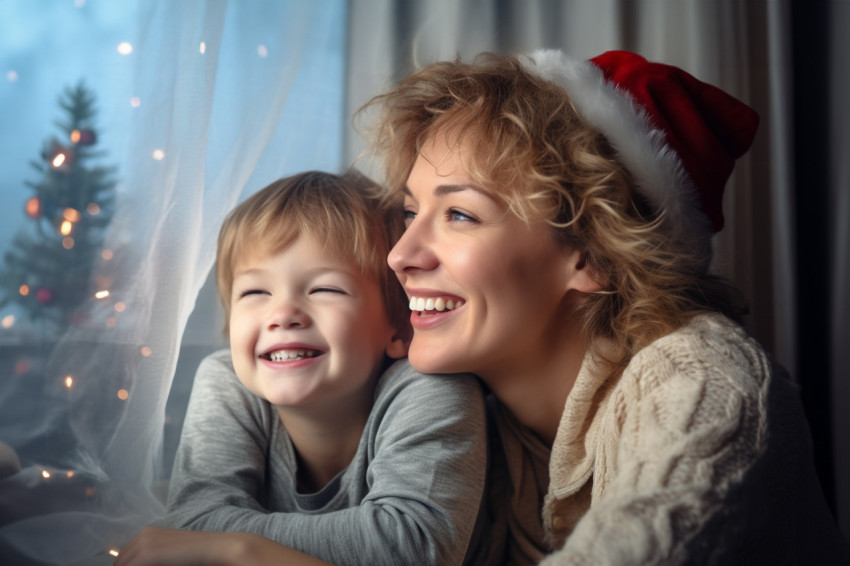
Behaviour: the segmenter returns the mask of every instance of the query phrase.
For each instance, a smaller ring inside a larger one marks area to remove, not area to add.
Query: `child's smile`
[[[234,367],[242,383],[250,390],[282,410],[335,407],[341,402],[354,402],[371,397],[371,384],[380,372],[386,348],[395,332],[386,316],[379,283],[363,275],[355,265],[326,251],[321,243],[307,235],[301,235],[285,249],[276,253],[254,254],[236,262],[231,304],[230,337]]]

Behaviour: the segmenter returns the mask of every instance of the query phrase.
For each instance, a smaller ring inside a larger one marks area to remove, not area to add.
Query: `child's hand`
[[[114,562],[114,566],[210,566],[227,564],[228,547],[239,543],[235,533],[211,533],[147,527],[141,531],[122,549]]]
[[[261,536],[245,533],[215,533],[147,527],[141,531],[122,549],[114,562],[114,566],[241,566],[245,564],[270,565],[283,563],[297,565],[314,566],[326,563]]]

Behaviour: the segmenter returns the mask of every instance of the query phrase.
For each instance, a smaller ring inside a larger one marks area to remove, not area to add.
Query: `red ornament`
[[[76,129],[71,132],[70,137],[72,143],[86,146],[90,146],[96,144],[96,135],[94,131],[90,129]]]
[[[39,288],[36,294],[36,298],[38,302],[42,304],[46,304],[50,302],[53,298],[53,293],[50,289],[46,288]]]
[[[26,213],[29,217],[34,218],[39,218],[42,214],[42,208],[40,200],[36,197],[31,197],[27,202],[25,206]]]

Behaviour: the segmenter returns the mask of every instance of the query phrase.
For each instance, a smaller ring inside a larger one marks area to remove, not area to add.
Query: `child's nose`
[[[308,314],[294,302],[288,301],[279,304],[270,312],[267,325],[269,329],[295,329],[309,326],[310,318]]]

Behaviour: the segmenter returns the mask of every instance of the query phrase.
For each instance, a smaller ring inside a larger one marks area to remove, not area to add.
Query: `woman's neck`
[[[553,444],[568,396],[580,371],[587,349],[587,343],[580,338],[578,333],[564,329],[558,338],[550,342],[539,351],[517,360],[512,364],[499,367],[479,374],[499,401],[506,406],[522,425],[532,430],[549,447]]]
[[[358,448],[372,404],[372,394],[370,390],[368,397],[347,403],[341,403],[331,411],[319,413],[304,411],[295,411],[288,408],[278,408],[278,413],[295,449],[298,462],[297,483],[299,491],[306,493],[314,493],[319,491],[350,464]]]

